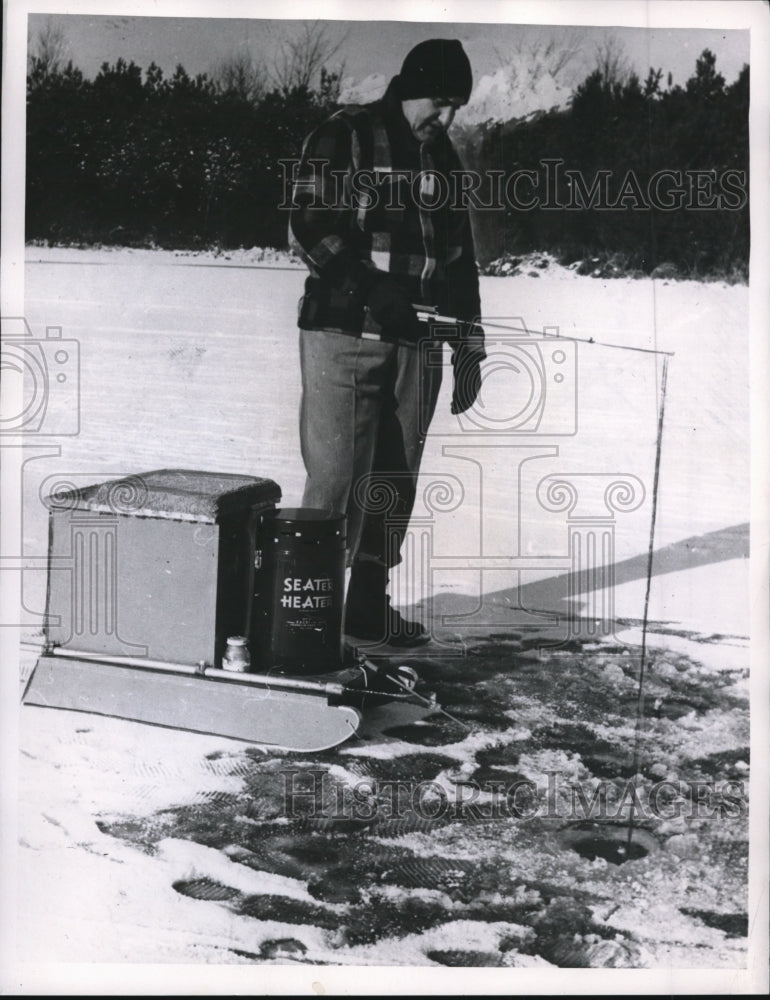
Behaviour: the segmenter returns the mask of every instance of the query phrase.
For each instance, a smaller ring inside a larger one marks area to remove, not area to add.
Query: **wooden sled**
[[[114,717],[169,728],[219,736],[294,752],[319,752],[340,745],[358,732],[365,712],[392,704],[400,708],[406,703],[432,711],[436,701],[413,692],[414,678],[404,681],[363,660],[355,667],[324,676],[300,677],[243,673],[162,662],[100,657],[96,655],[54,648],[39,657],[22,697],[24,704]]]

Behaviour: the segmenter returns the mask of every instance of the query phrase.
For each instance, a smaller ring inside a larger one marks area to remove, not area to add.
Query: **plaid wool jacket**
[[[294,185],[289,227],[290,242],[310,269],[299,311],[299,327],[356,334],[369,331],[398,337],[398,331],[381,331],[365,309],[367,293],[378,272],[385,272],[405,289],[412,303],[436,307],[440,313],[472,322],[480,317],[479,282],[468,210],[459,197],[461,164],[447,135],[441,135],[429,145],[418,143],[405,119],[392,80],[383,98],[368,105],[343,107],[309,135],[305,142]]]

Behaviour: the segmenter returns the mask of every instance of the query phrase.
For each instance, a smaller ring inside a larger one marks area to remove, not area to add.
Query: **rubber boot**
[[[392,607],[387,593],[388,579],[388,568],[369,560],[353,563],[346,600],[344,629],[345,633],[359,639],[401,647],[421,645],[430,639],[421,623],[404,619],[397,610]]]

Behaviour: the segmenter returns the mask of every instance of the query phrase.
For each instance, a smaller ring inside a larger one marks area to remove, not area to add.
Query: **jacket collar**
[[[394,76],[390,81],[384,95],[377,101],[373,103],[399,143],[403,143],[409,146],[419,147],[419,142],[414,136],[410,127],[403,114],[400,97],[398,95],[398,77]]]

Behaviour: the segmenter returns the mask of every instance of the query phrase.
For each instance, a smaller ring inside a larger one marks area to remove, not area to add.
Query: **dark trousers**
[[[300,356],[303,391],[300,418],[300,440],[307,477],[302,505],[347,513],[348,565],[356,561],[374,561],[388,568],[401,561],[400,547],[414,503],[417,479],[426,433],[436,407],[442,376],[440,345],[433,343],[418,349],[328,332],[300,330]]]

